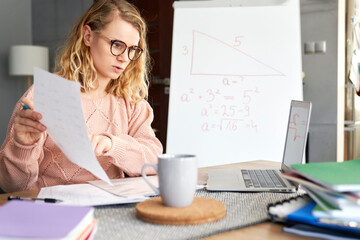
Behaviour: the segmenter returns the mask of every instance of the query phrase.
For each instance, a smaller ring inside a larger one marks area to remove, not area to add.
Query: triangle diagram
[[[192,54],[190,75],[207,75],[230,76],[284,76],[286,75],[267,64],[257,59],[253,56],[238,49],[210,35],[197,31],[193,31],[193,39]]]

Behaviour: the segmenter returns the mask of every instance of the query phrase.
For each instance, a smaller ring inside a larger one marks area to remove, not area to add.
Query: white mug
[[[143,166],[142,171],[142,176],[147,183],[156,193],[160,195],[164,205],[171,207],[185,207],[191,205],[193,200],[196,189],[198,171],[197,166],[197,159],[195,155],[179,154],[171,155],[173,154],[163,154],[158,157],[158,164],[154,164],[148,163]],[[158,173],[159,189],[150,183],[145,172],[146,168],[150,166],[154,168]]]

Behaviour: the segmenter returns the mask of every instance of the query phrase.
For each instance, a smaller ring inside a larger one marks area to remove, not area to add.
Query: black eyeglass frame
[[[134,61],[138,60],[141,55],[143,51],[143,49],[138,46],[135,45],[129,46],[124,42],[120,40],[113,40],[107,37],[102,35],[104,37],[109,40],[111,44],[110,47],[110,51],[113,56],[119,56],[123,54],[127,49],[128,51],[128,57],[130,61]],[[125,46],[124,50],[120,53],[116,55],[117,54],[114,54],[112,49],[114,44],[115,43],[120,43],[125,45]],[[130,58],[130,50],[132,50],[132,48],[134,52],[137,49],[141,50],[140,51],[138,55],[135,59]],[[136,49],[134,49],[135,47]]]

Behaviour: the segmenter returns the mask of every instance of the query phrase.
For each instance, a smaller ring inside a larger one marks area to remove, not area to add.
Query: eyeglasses
[[[139,47],[134,45],[135,46],[126,46],[128,45],[124,42],[119,40],[111,40],[111,39],[107,37],[102,35],[104,37],[109,40],[110,40],[111,44],[110,49],[111,54],[115,56],[119,56],[125,52],[128,48],[128,58],[132,61],[136,61],[141,55],[143,51],[144,50]]]

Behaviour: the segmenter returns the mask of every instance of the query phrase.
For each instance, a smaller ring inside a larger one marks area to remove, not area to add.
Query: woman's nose
[[[118,61],[129,61],[128,56],[128,49],[126,49],[123,53],[117,56],[116,57]]]

